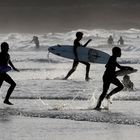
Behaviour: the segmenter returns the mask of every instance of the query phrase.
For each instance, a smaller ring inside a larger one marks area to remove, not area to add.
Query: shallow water
[[[5,119],[10,116],[16,115],[17,116],[34,117],[41,118],[53,118],[66,119],[78,121],[99,122],[109,123],[118,124],[131,125],[140,126],[140,119],[139,117],[140,113],[139,111],[140,101],[114,101],[112,102],[114,103],[109,106],[109,110],[104,110],[98,111],[94,110],[95,104],[91,104],[90,100],[81,100],[83,101],[77,100],[52,100],[32,99],[11,99],[11,100],[14,104],[14,106],[10,106],[2,104],[1,105],[0,110],[1,120]],[[104,107],[108,105],[105,103],[103,103]]]
[[[131,139],[135,140],[139,139],[140,135],[139,131],[140,129],[139,127],[135,126],[115,124],[103,123],[88,122],[68,120],[63,119],[56,119],[40,118],[20,117],[12,116],[14,117],[10,117],[6,120],[0,120],[0,136],[2,140],[34,140],[42,140],[46,139],[53,140],[86,140],[84,139],[93,140],[106,140],[110,139],[117,140],[131,140]]]
[[[2,103],[9,85],[5,82],[1,88],[0,99],[0,137],[4,140],[20,140],[29,139],[44,140],[44,138],[51,140],[61,140],[65,139],[78,140],[87,139],[104,140],[108,139],[121,140],[139,139],[140,121],[140,115],[139,111],[140,105],[140,81],[139,79],[140,75],[139,68],[140,60],[139,56],[140,48],[140,40],[136,37],[140,35],[140,30],[132,29],[120,31],[96,30],[91,31],[83,30],[85,34],[82,44],[88,39],[91,38],[93,39],[89,47],[101,50],[111,54],[111,50],[113,46],[109,47],[106,42],[108,36],[113,33],[115,38],[115,43],[121,34],[125,40],[125,46],[120,46],[122,50],[122,57],[118,59],[119,63],[123,65],[128,65],[138,69],[138,72],[131,74],[130,77],[134,84],[134,91],[121,91],[113,97],[113,104],[109,105],[109,110],[96,111],[91,109],[91,108],[95,107],[97,100],[102,91],[102,76],[105,69],[105,65],[95,64],[92,63],[90,73],[91,80],[88,82],[85,81],[85,66],[80,63],[77,69],[68,80],[62,80],[72,66],[72,60],[59,57],[52,54],[48,54],[47,47],[58,44],[67,44],[71,45],[75,36],[75,31],[64,33],[47,34],[47,38],[42,35],[39,35],[41,46],[38,50],[34,45],[29,43],[32,38],[32,34],[12,34],[0,35],[0,40],[9,42],[10,46],[10,52],[11,58],[15,66],[20,69],[20,72],[9,71],[9,75],[16,81],[17,85],[10,99],[14,104],[14,106],[7,106]],[[111,85],[109,90],[115,87]],[[102,105],[107,106],[106,101]],[[98,32],[99,38],[95,37]],[[122,80],[122,77],[117,77],[121,80]]]

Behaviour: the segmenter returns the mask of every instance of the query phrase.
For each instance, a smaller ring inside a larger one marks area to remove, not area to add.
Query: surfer
[[[116,70],[115,72],[116,67],[122,70],[132,70],[133,68],[126,66],[122,66],[118,64],[116,60],[117,60],[117,57],[121,57],[121,49],[118,47],[114,47],[112,50],[112,56],[110,56],[110,57],[105,67],[106,67],[106,69],[103,76],[103,91],[98,100],[97,104],[95,108],[96,110],[100,110],[100,107],[103,100],[105,97],[110,103],[110,97],[116,93],[120,91],[124,88],[123,84],[118,80],[116,74]],[[112,90],[108,95],[107,92],[111,83],[117,86],[116,88]]]
[[[4,41],[1,45],[0,60],[0,67],[8,67],[9,64],[15,71],[19,71],[19,70],[15,68],[11,60],[10,61],[10,56],[8,52],[9,48],[9,44],[5,42]],[[5,98],[4,103],[9,105],[13,105],[9,100],[10,96],[12,93],[16,85],[16,84],[13,80],[7,73],[2,71],[2,73],[0,70],[0,88],[2,85],[3,81],[4,81],[10,84],[10,86],[7,92],[7,94]]]
[[[39,46],[39,40],[37,36],[33,36],[33,38],[31,42],[31,43],[34,42],[36,46],[36,48],[39,48],[40,44]]]
[[[83,37],[83,33],[81,32],[77,32],[76,35],[76,39],[74,40],[73,51],[73,52],[75,56],[75,60],[74,58],[73,64],[71,69],[68,73],[64,79],[67,79],[76,69],[79,63],[81,63],[85,65],[86,65],[86,71],[85,80],[88,81],[89,81],[90,78],[89,77],[90,64],[88,62],[80,61],[78,59],[77,51],[77,47],[80,47],[78,46],[82,47],[86,47],[87,46],[90,41],[91,43],[91,39],[89,39],[83,46],[80,42]]]
[[[119,41],[118,39],[118,44],[123,45],[124,45],[124,41],[121,35]]]
[[[113,35],[110,35],[107,41],[109,45],[113,45],[114,44],[114,40],[112,36]]]

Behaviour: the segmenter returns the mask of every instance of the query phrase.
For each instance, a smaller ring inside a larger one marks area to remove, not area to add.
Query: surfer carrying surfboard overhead
[[[114,47],[112,50],[112,56],[110,56],[110,57],[105,67],[106,67],[106,69],[103,76],[103,91],[98,100],[97,104],[95,108],[96,110],[100,110],[100,107],[103,100],[105,98],[109,101],[110,101],[110,97],[116,93],[120,91],[124,88],[123,84],[118,80],[120,79],[117,79],[116,70],[115,72],[116,68],[116,67],[122,70],[132,70],[134,69],[128,66],[122,66],[118,64],[116,60],[117,60],[117,57],[121,57],[121,49],[118,47]],[[112,90],[108,95],[107,92],[111,83],[117,86],[116,88]]]
[[[4,103],[9,105],[13,105],[9,100],[10,96],[12,93],[16,85],[16,84],[13,80],[6,72],[10,70],[9,68],[11,68],[7,65],[9,65],[14,69],[12,70],[18,71],[19,71],[19,70],[15,68],[11,60],[10,61],[10,56],[8,52],[9,48],[9,44],[5,42],[4,41],[1,45],[0,60],[0,88],[2,85],[3,81],[4,81],[10,84],[10,86],[7,92],[7,94],[5,98]]]
[[[90,78],[89,77],[90,64],[88,62],[80,61],[78,60],[77,47],[85,47],[89,44],[88,43],[92,41],[90,38],[83,46],[80,42],[83,37],[83,32],[77,32],[76,35],[76,39],[74,40],[73,51],[75,58],[73,62],[72,68],[71,69],[68,73],[64,79],[67,79],[76,69],[79,63],[81,63],[85,65],[86,65],[86,71],[85,80],[88,81],[89,81]]]

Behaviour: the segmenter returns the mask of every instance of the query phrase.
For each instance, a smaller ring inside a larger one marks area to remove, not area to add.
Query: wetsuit
[[[76,59],[73,61],[73,64],[71,70],[70,70],[65,78],[66,79],[75,71],[79,63],[79,62],[85,65],[86,65],[86,74],[85,79],[88,80],[89,78],[89,74],[90,64],[88,62],[80,61],[78,59],[77,51],[77,47],[80,46],[82,47],[82,43],[81,45],[77,39],[75,39],[74,42],[73,51]]]
[[[105,95],[108,100],[113,94],[114,94],[118,92],[123,89],[123,84],[117,79],[115,69],[116,71],[116,67],[120,68],[118,69],[122,69],[126,68],[124,66],[120,66],[116,61],[117,58],[115,56],[111,56],[109,59],[109,60],[105,67],[106,67],[106,69],[103,76],[103,91],[99,98],[98,104],[97,104],[96,108],[100,108],[101,103],[102,101],[105,97]],[[115,89],[114,89],[106,96],[108,90],[111,83],[117,86]]]
[[[4,81],[5,81],[11,85],[7,93],[5,100],[9,100],[9,98],[16,85],[16,84],[10,76],[5,72],[0,72],[0,88],[3,82]],[[9,60],[10,62],[10,55],[7,53],[2,53],[1,51],[0,56],[0,66],[4,67],[8,66]]]

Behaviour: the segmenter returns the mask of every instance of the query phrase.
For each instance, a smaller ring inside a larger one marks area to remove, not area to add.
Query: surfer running
[[[19,71],[19,70],[15,68],[10,59],[10,55],[8,53],[9,47],[8,43],[4,42],[1,44],[0,60],[0,67],[6,68],[7,66],[8,68],[8,63],[15,71]],[[2,85],[3,81],[4,81],[10,84],[10,86],[7,92],[7,94],[5,98],[4,103],[9,105],[13,105],[9,100],[10,96],[14,89],[16,85],[16,84],[13,80],[6,72],[2,71],[0,71],[0,88]]]
[[[76,69],[79,63],[79,62],[85,65],[86,65],[86,73],[85,80],[88,81],[89,81],[90,78],[89,77],[90,64],[88,62],[80,61],[78,59],[77,51],[77,47],[86,47],[87,46],[90,41],[91,43],[91,39],[89,39],[83,46],[80,42],[80,41],[83,37],[83,33],[81,32],[77,32],[76,35],[76,39],[74,41],[73,52],[75,56],[75,58],[73,62],[72,68],[71,69],[68,73],[64,79],[67,79]]]
[[[109,60],[105,67],[106,67],[106,69],[103,76],[103,91],[98,100],[97,104],[95,108],[96,110],[100,110],[100,107],[103,100],[105,98],[109,101],[110,101],[110,97],[116,93],[122,90],[124,86],[123,85],[116,77],[116,70],[115,72],[116,67],[122,70],[132,70],[133,68],[126,66],[122,66],[118,64],[116,60],[117,60],[117,57],[121,57],[121,49],[118,47],[114,47],[112,50],[112,56],[110,56]],[[117,86],[116,88],[112,90],[108,95],[107,92],[111,83]]]

